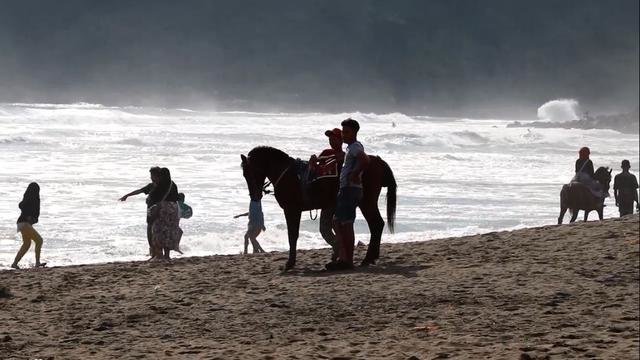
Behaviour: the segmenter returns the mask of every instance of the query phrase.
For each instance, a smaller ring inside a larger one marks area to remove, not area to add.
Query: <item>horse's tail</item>
[[[381,159],[383,166],[383,175],[382,186],[387,187],[387,192],[386,197],[387,221],[389,228],[390,232],[393,233],[395,225],[396,206],[397,196],[396,192],[397,188],[397,184],[393,172],[389,166],[385,161]]]

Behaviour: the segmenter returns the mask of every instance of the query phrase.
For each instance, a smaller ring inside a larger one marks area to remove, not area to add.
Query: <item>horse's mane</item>
[[[600,167],[594,172],[594,176],[597,176],[606,173],[608,173],[609,168],[607,167]]]
[[[268,157],[273,157],[279,159],[288,159],[289,155],[279,149],[268,146],[259,146],[252,149],[248,154],[248,158],[258,159],[262,159]]]

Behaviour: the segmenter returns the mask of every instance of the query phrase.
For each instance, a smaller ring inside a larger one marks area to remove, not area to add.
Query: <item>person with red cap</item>
[[[310,171],[316,178],[320,178],[324,176],[337,176],[337,171],[341,168],[344,157],[344,152],[342,149],[342,131],[335,127],[334,129],[325,131],[325,135],[328,137],[330,148],[323,150],[317,157],[315,154],[310,157],[309,162]]]
[[[342,131],[335,127],[334,129],[325,131],[325,135],[328,137],[330,148],[323,150],[318,156],[312,155],[309,161],[309,168],[311,176],[315,179],[331,177],[338,177],[344,161],[345,154],[342,148],[343,141],[342,138]],[[338,250],[336,241],[336,237],[333,230],[333,217],[335,212],[335,208],[323,209],[320,213],[319,227],[321,235],[325,241],[332,246],[333,252],[332,259],[336,259],[338,255]]]

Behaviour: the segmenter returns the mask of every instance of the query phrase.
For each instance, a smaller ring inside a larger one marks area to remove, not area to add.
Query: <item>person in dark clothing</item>
[[[592,162],[589,157],[590,153],[590,149],[588,147],[584,147],[579,150],[579,159],[576,160],[575,165],[575,172],[576,174],[580,173],[584,173],[588,175],[592,179],[594,176],[594,167]]]
[[[21,213],[17,221],[17,231],[21,233],[23,241],[23,245],[18,252],[11,267],[15,269],[19,269],[18,263],[26,253],[30,247],[31,241],[35,242],[35,251],[36,267],[43,267],[47,264],[40,262],[41,249],[43,242],[42,238],[39,234],[32,226],[38,222],[40,211],[40,199],[39,195],[40,187],[36,182],[31,182],[28,186],[23,196],[23,200],[19,204]]]
[[[170,171],[166,168],[162,168],[160,172],[160,177],[157,185],[149,195],[159,200],[156,204],[152,205],[149,209],[152,224],[151,235],[151,243],[152,253],[155,253],[157,259],[170,260],[170,251],[173,250],[180,252],[179,245],[182,235],[182,231],[179,226],[178,194],[177,187],[171,179]]]
[[[171,181],[171,188],[168,194],[166,192],[166,186],[163,191],[159,186],[160,180],[162,176],[162,168],[156,166],[149,169],[151,182],[142,188],[135,190],[123,196],[118,200],[122,201],[126,201],[129,196],[133,196],[144,193],[144,194],[148,195],[146,199],[147,210],[148,210],[154,205],[158,204],[166,196],[166,201],[178,201],[178,190],[176,185]],[[154,254],[152,251],[151,241],[152,237],[152,228],[153,222],[148,211],[147,214],[147,238],[150,250],[151,260],[163,254]]]
[[[623,160],[621,164],[622,172],[618,174],[614,177],[614,193],[616,205],[619,209],[620,216],[624,216],[629,214],[633,214],[633,209],[634,201],[638,205],[638,183],[637,178],[633,174],[629,172],[630,166],[630,162],[627,160]]]

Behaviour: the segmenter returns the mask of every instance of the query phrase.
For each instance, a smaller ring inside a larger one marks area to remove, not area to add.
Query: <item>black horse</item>
[[[319,180],[312,184],[306,194],[301,182],[295,170],[296,161],[281,150],[270,147],[256,147],[249,152],[247,157],[241,154],[243,174],[246,181],[251,199],[255,201],[261,200],[266,178],[273,184],[275,197],[280,207],[284,210],[287,226],[289,242],[289,255],[285,269],[290,269],[295,265],[297,241],[299,234],[299,230],[301,214],[304,210],[320,209],[324,212],[331,211],[335,208],[336,198],[339,187],[337,178]],[[361,211],[368,224],[371,234],[370,240],[366,255],[362,261],[362,265],[374,264],[379,257],[380,245],[383,229],[385,224],[378,208],[378,200],[382,187],[387,187],[387,218],[390,231],[394,230],[397,185],[392,170],[384,160],[377,156],[370,156],[370,162],[362,177],[363,191],[363,197],[359,205]],[[336,244],[330,244],[335,249]]]
[[[563,185],[560,195],[560,214],[558,218],[558,224],[562,224],[563,219],[567,209],[570,209],[572,216],[569,222],[574,222],[577,218],[579,209],[584,211],[584,221],[586,222],[591,211],[597,211],[600,220],[603,219],[604,198],[595,196],[587,185],[577,182],[573,182]],[[612,170],[607,167],[599,167],[594,174],[594,178],[602,187],[603,194],[608,194],[610,188],[611,174]]]

